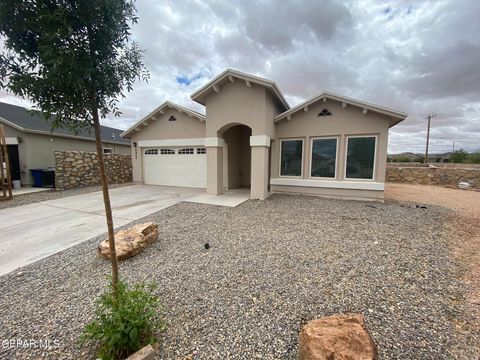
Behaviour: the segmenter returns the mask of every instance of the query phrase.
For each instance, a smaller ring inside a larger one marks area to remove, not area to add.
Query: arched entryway
[[[230,124],[219,131],[218,135],[222,137],[225,141],[223,157],[223,188],[227,189],[244,188],[249,188],[251,184],[251,155],[250,138],[252,134],[252,129],[246,125],[240,124]]]

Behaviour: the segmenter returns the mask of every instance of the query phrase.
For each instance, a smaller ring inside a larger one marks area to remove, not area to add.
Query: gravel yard
[[[263,202],[249,201],[235,208],[228,208],[182,202],[137,222],[154,221],[159,224],[160,234],[158,241],[143,253],[121,263],[121,275],[129,281],[149,280],[158,283],[158,293],[167,309],[168,330],[160,336],[159,359],[296,359],[298,333],[302,324],[317,317],[346,312],[358,312],[364,315],[369,329],[378,346],[381,359],[478,359],[478,337],[470,326],[472,309],[465,299],[465,288],[461,280],[461,267],[454,262],[449,250],[451,232],[443,226],[449,211],[433,207],[422,209],[396,203],[376,204],[298,196],[275,195]],[[59,339],[60,346],[49,350],[0,348],[0,358],[63,358],[74,359],[95,358],[92,350],[77,346],[78,334],[92,315],[94,299],[104,290],[109,262],[95,257],[95,247],[103,236],[86,242],[0,278],[0,339]],[[207,252],[202,246],[206,241],[212,246]]]
[[[13,199],[11,200],[0,201],[0,209],[4,209],[24,205],[50,200],[71,196],[73,196],[90,193],[92,192],[101,191],[101,186],[89,186],[73,189],[59,191],[55,191],[55,189],[34,193],[25,194],[19,195],[14,195]],[[108,189],[112,189],[131,185],[134,183],[125,183],[121,184],[110,184]]]

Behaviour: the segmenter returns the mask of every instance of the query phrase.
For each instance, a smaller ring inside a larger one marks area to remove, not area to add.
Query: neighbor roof
[[[204,115],[195,111],[174,103],[169,101],[166,101],[143,118],[121,134],[122,137],[128,137],[137,127],[139,131],[140,130],[139,126],[151,120],[155,120],[158,116],[157,113],[163,114],[166,109],[171,108],[184,113],[192,117],[194,117],[200,121],[204,122],[206,119]]]
[[[229,81],[233,82],[235,78],[243,80],[247,83],[254,83],[265,87],[270,90],[277,100],[281,103],[285,110],[288,110],[290,107],[283,95],[280,89],[274,81],[244,73],[233,69],[227,69],[217,76],[191,95],[191,99],[205,106],[205,99],[207,94],[212,91],[218,91],[218,86],[225,81]]]
[[[89,140],[94,140],[95,138],[94,132],[87,129],[81,129],[77,135],[72,134],[67,128],[58,128],[52,131],[51,128],[51,121],[47,122],[41,114],[29,111],[29,110],[23,107],[0,102],[0,121],[19,130],[24,132],[67,137],[81,138]],[[111,143],[130,144],[130,140],[121,138],[122,130],[105,126],[101,126],[101,131],[102,141]]]
[[[357,100],[344,96],[330,92],[324,91],[318,95],[317,95],[274,117],[274,121],[276,122],[286,118],[301,110],[306,108],[310,105],[315,103],[323,99],[329,99],[337,101],[346,104],[358,107],[367,110],[379,113],[390,116],[390,127],[393,126],[408,117],[407,113],[402,112],[389,108],[376,105],[366,102]]]

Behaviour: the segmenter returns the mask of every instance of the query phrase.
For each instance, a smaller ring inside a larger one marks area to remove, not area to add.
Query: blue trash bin
[[[43,187],[44,185],[43,169],[30,169],[30,171],[34,181],[33,187]]]

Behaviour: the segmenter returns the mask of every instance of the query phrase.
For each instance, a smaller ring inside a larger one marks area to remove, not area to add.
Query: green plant
[[[146,345],[155,343],[157,341],[155,334],[165,330],[165,325],[163,318],[163,308],[154,292],[156,288],[154,284],[139,283],[130,288],[120,280],[117,285],[115,296],[111,284],[109,290],[97,300],[98,307],[95,312],[96,318],[86,326],[80,337],[81,344],[91,342],[98,346],[98,357],[104,360],[125,358]]]
[[[470,153],[467,158],[467,162],[470,163],[476,164],[480,164],[480,151],[478,152]]]
[[[410,158],[406,156],[399,156],[395,158],[393,158],[393,162],[411,162],[411,158]]]
[[[460,163],[464,162],[467,158],[468,157],[468,153],[465,150],[461,149],[452,153],[450,157],[450,161],[454,163]]]
[[[413,162],[422,163],[424,162],[425,158],[425,156],[421,155],[418,156],[413,159]]]

